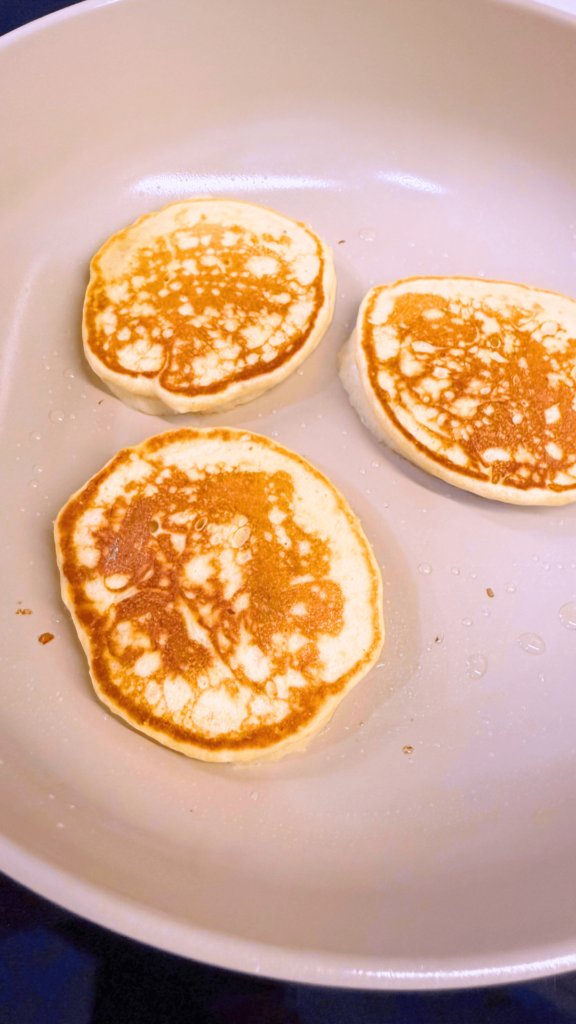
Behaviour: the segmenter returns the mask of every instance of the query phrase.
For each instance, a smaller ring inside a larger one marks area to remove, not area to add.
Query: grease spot
[[[564,604],[559,611],[559,617],[562,624],[567,628],[572,630],[576,630],[576,602],[571,601]]]
[[[518,643],[522,650],[529,654],[536,655],[543,654],[546,650],[546,645],[543,639],[538,634],[529,632],[521,634],[518,638]]]
[[[467,663],[468,677],[471,679],[480,679],[486,674],[488,667],[488,662],[486,658],[483,654],[479,653],[473,655],[468,658]]]

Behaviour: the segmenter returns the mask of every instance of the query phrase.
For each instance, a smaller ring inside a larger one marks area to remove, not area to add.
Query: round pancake
[[[278,756],[303,747],[332,714],[339,702],[376,662],[384,637],[381,577],[371,547],[345,499],[328,480],[301,457],[261,436],[231,428],[172,430],[121,452],[66,503],[54,525],[63,599],[70,611],[89,661],[92,683],[103,702],[143,733],[187,755],[207,761],[246,761]]]
[[[363,300],[354,334],[340,354],[340,375],[353,405],[375,436],[433,475],[481,496],[518,504],[562,504],[576,500],[576,301],[558,294],[511,283],[462,278],[415,278],[372,289]]]
[[[251,400],[292,373],[318,344],[331,322],[335,303],[336,282],[331,251],[307,226],[265,208],[250,203],[221,199],[197,198],[175,203],[148,215],[112,237],[93,258],[83,314],[83,347],[90,366],[119,398],[132,407],[151,414],[220,411]]]

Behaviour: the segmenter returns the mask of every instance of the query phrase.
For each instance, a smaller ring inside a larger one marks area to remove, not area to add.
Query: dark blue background
[[[289,985],[234,974],[166,954],[121,937],[81,919],[39,897],[0,874],[0,1024],[185,1024],[352,1024],[576,1024],[576,973],[525,984],[451,992],[417,993],[372,993]],[[61,0],[0,0],[0,35],[69,4]]]

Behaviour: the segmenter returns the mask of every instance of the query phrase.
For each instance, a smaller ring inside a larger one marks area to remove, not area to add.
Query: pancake
[[[331,716],[339,702],[375,663],[384,639],[382,587],[379,569],[358,520],[336,488],[303,458],[263,437],[231,428],[172,430],[119,453],[65,504],[54,525],[63,599],[70,611],[88,659],[94,688],[103,702],[137,729],[167,746],[204,761],[245,761],[275,758],[303,747]]]
[[[151,414],[221,411],[253,399],[291,374],[318,345],[331,321],[335,303],[336,282],[331,251],[307,226],[265,208],[250,203],[221,199],[197,198],[175,203],[148,215],[112,237],[93,258],[83,314],[83,347],[90,366],[116,396],[132,407]]]
[[[375,436],[431,474],[481,496],[515,504],[562,504],[576,500],[576,301],[558,294],[510,283],[462,278],[414,278],[372,289],[362,302],[354,334],[340,354],[340,375],[352,403]]]

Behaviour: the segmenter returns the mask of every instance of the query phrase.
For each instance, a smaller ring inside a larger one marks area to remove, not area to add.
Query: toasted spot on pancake
[[[93,369],[129,404],[137,402],[142,411],[201,411],[227,407],[249,399],[290,374],[319,342],[332,318],[335,292],[335,277],[330,250],[308,227],[265,208],[244,202],[199,198],[176,203],[148,215],[112,237],[93,258],[84,307],[83,332],[85,353]]]
[[[576,500],[576,483],[570,476],[576,460],[576,301],[563,296],[518,285],[461,278],[417,278],[373,289],[362,303],[355,335],[341,358],[341,375],[353,403],[376,435],[426,470],[454,484],[487,497],[518,503],[556,504]]]
[[[99,696],[113,709],[146,734],[189,755],[209,760],[245,760],[279,755],[315,734],[345,694],[374,665],[383,641],[381,576],[361,527],[339,492],[302,458],[264,438],[238,429],[190,429],[168,432],[120,453],[66,504],[54,525],[64,596],[89,657],[92,680]]]

